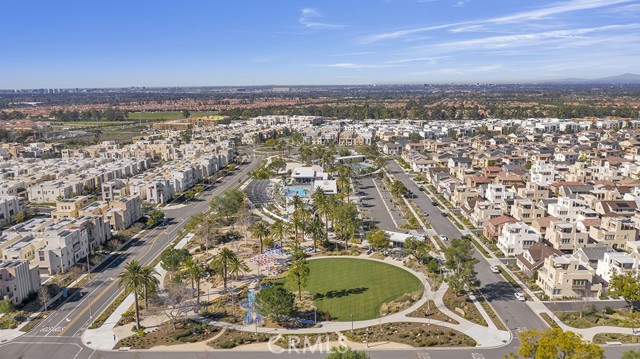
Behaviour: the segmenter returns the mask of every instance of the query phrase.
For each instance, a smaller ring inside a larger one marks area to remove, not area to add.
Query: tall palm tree
[[[302,238],[304,241],[305,229],[307,224],[310,217],[309,213],[303,208],[301,208],[293,212],[292,217],[292,223],[295,230],[295,241],[299,241],[298,233],[302,233]]]
[[[186,276],[191,282],[192,292],[195,290],[195,295],[197,299],[197,308],[201,307],[200,306],[200,285],[202,277],[204,273],[204,269],[200,261],[192,257],[188,257],[183,263],[182,268],[182,274]],[[195,283],[195,289],[194,287]]]
[[[279,240],[280,247],[282,248],[283,246],[283,240],[286,234],[287,229],[285,223],[281,220],[278,219],[273,223],[269,226],[269,230],[271,234],[271,235],[275,240]]]
[[[148,274],[137,260],[132,260],[126,264],[123,272],[118,275],[119,283],[119,287],[133,292],[134,294],[136,322],[137,328],[140,328],[140,320],[138,296],[139,289],[144,286],[145,282],[149,282]]]
[[[265,221],[259,221],[254,224],[251,229],[251,233],[253,237],[259,240],[260,246],[260,252],[262,255],[263,251],[263,243],[264,239],[268,237],[270,233],[269,231],[269,227],[266,223]]]
[[[315,253],[317,249],[317,243],[325,238],[326,234],[325,234],[321,220],[319,215],[317,215],[312,217],[311,221],[309,223],[307,230],[310,233],[313,240],[313,247]]]
[[[143,285],[145,304],[145,312],[148,311],[149,306],[149,302],[148,300],[150,292],[156,291],[160,284],[158,277],[155,275],[159,275],[154,269],[148,266],[143,267],[144,276],[146,279]]]
[[[237,260],[237,256],[233,251],[228,248],[224,247],[214,258],[212,264],[217,273],[221,275],[223,279],[224,291],[227,292],[227,282],[229,274],[229,270],[233,262]]]

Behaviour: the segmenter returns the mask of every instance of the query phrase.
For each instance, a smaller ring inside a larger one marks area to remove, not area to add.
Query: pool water
[[[305,197],[309,196],[309,190],[304,188],[297,188],[293,187],[291,188],[287,188],[286,192],[286,196],[288,197],[292,197],[296,195],[298,195],[300,197]]]

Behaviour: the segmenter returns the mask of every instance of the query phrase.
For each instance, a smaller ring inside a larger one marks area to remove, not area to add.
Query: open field
[[[418,278],[404,270],[387,264],[369,260],[346,258],[327,258],[309,261],[310,275],[305,291],[311,293],[318,309],[330,313],[332,320],[343,321],[350,321],[353,314],[353,320],[364,320],[379,317],[381,308],[385,304],[404,295],[422,291],[422,286]],[[288,288],[295,292],[294,286],[287,284]]]

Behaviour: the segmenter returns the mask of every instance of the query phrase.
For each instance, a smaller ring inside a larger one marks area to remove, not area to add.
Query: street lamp
[[[350,315],[351,319],[351,331],[352,333],[354,329],[353,314]]]

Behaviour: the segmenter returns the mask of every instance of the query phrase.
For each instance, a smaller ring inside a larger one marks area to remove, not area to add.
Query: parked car
[[[500,271],[498,267],[498,266],[493,265],[491,266],[490,267],[491,272],[496,273],[500,273]]]
[[[448,239],[446,235],[440,235],[439,238],[443,241],[448,241]]]
[[[521,292],[516,292],[515,294],[515,298],[520,301],[525,301],[527,300],[525,294]]]

